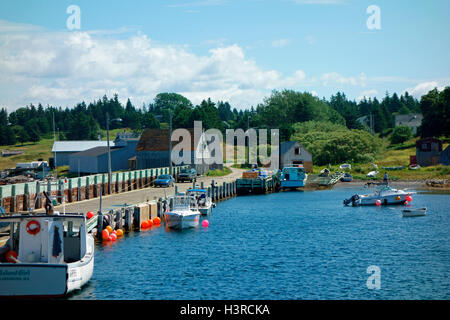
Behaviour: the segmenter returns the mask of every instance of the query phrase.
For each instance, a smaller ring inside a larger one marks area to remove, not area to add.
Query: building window
[[[296,147],[295,150],[295,155],[300,155],[300,148]]]

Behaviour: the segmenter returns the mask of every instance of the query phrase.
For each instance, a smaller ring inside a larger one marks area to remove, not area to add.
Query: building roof
[[[169,151],[169,145],[170,129],[147,129],[142,133],[136,148],[136,151]],[[194,129],[190,128],[186,129],[191,133],[191,151],[194,151]],[[172,148],[176,146],[177,142],[172,141]]]
[[[284,154],[290,150],[291,150],[294,145],[298,145],[303,149],[310,154],[311,154],[306,148],[297,141],[288,141],[286,142],[282,142],[280,145],[280,153],[283,154]]]
[[[395,116],[395,122],[396,126],[401,125],[412,126],[416,127],[420,126],[423,118],[423,114],[400,114]]]
[[[103,141],[95,140],[93,141],[55,141],[53,145],[52,152],[79,152],[87,150],[92,148],[99,147],[107,147],[107,141]],[[110,146],[113,147],[114,145],[114,141],[110,141]]]
[[[108,147],[101,146],[99,147],[95,147],[84,151],[78,152],[72,155],[74,157],[96,157],[104,154],[108,152]],[[113,152],[121,148],[111,148],[111,152]]]

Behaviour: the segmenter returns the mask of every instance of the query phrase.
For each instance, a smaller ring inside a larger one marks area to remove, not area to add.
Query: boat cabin
[[[281,182],[281,186],[284,188],[291,188],[304,187],[306,183],[307,176],[305,168],[301,165],[296,165],[298,166],[285,167],[282,171]]]
[[[17,255],[17,262],[24,263],[39,263],[58,264],[71,263],[80,260],[86,253],[86,222],[83,214],[67,214],[63,215],[17,215],[1,218],[0,221],[6,223],[10,223],[10,236],[5,246],[0,249],[0,262],[12,262],[7,260],[6,253],[13,250]]]

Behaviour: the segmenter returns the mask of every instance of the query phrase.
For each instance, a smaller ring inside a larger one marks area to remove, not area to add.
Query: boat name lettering
[[[23,281],[29,280],[29,277],[31,272],[28,268],[28,270],[12,270],[14,271],[6,270],[0,270],[0,280],[25,280]]]

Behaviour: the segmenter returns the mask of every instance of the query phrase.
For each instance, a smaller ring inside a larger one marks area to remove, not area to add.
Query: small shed
[[[431,137],[421,139],[416,142],[416,154],[417,164],[423,167],[427,166],[438,165],[440,161],[440,157],[442,150],[443,145],[441,140]]]
[[[446,147],[446,148],[441,154],[439,159],[439,163],[447,166],[450,165],[450,145]]]
[[[280,169],[283,169],[284,167],[302,164],[305,169],[308,173],[313,171],[313,165],[312,154],[303,146],[297,141],[291,141],[287,142],[280,143]]]

